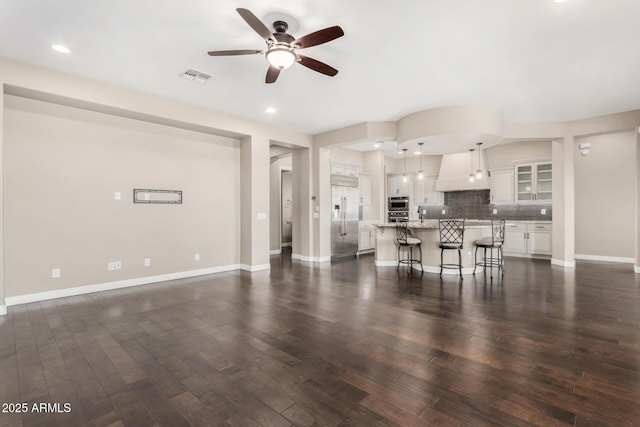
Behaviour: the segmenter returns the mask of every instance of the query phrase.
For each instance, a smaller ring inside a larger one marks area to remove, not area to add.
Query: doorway
[[[292,236],[293,212],[293,201],[292,178],[292,171],[283,169],[281,172],[280,207],[281,205],[281,224],[280,228],[281,232],[280,240],[281,248],[291,248],[293,240]]]

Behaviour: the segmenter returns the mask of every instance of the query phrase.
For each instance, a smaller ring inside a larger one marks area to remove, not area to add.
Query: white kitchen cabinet
[[[551,202],[552,196],[552,166],[551,162],[540,162],[536,163],[526,163],[515,165],[515,200],[519,203],[541,203]]]
[[[529,223],[527,226],[528,250],[529,253],[535,255],[551,255],[552,251],[552,228],[551,224]]]
[[[376,232],[376,227],[369,223],[359,223],[358,252],[364,252],[374,250],[375,246]]]
[[[354,165],[343,164],[339,163],[332,162],[330,166],[330,173],[337,175],[344,175],[358,177],[358,167]]]
[[[410,196],[410,186],[411,176],[407,175],[405,181],[405,177],[401,174],[396,174],[392,175],[388,175],[387,180],[387,192],[388,196]]]
[[[359,177],[359,184],[360,204],[361,206],[370,207],[371,205],[371,175],[363,175],[362,173]]]
[[[511,167],[507,169],[496,169],[490,171],[490,204],[514,204],[514,171]]]
[[[416,177],[414,181],[414,198],[413,205],[444,205],[444,193],[436,191],[436,182],[438,178],[437,176],[428,176],[421,179]]]
[[[526,223],[513,223],[507,222],[505,225],[505,236],[503,248],[503,252],[510,254],[527,254]]]
[[[505,255],[523,255],[527,256],[546,255],[551,255],[552,250],[551,246],[552,236],[552,225],[548,223],[532,222],[507,222],[505,225],[505,239],[503,248]]]

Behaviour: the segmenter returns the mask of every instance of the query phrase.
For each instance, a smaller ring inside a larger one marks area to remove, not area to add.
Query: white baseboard
[[[306,262],[315,262],[320,263],[332,261],[330,256],[324,257],[310,257],[298,254],[292,254],[292,259],[294,260],[298,260]]]
[[[258,271],[269,270],[270,268],[270,264],[254,265],[240,264],[239,268],[244,271],[254,272]]]
[[[575,261],[570,261],[554,259],[551,259],[551,264],[554,265],[563,267],[568,268],[575,268]]]
[[[5,305],[0,305],[0,316],[8,314],[7,313],[7,306]]]
[[[600,256],[596,255],[576,254],[575,257],[576,260],[580,260],[599,261],[617,263],[626,263],[635,264],[635,258],[622,257]]]
[[[4,298],[6,305],[10,306],[52,299],[61,298],[97,292],[117,289],[154,283],[200,276],[228,271],[236,270],[240,268],[239,264],[230,265],[217,267],[151,276],[97,284],[42,292],[9,297]]]
[[[270,255],[278,255],[282,253],[282,250],[281,249],[277,249],[275,250],[270,250]]]
[[[504,256],[507,257],[518,258],[531,259],[535,259],[550,260],[551,256],[549,255],[535,254],[530,254],[510,253],[506,253],[505,251]]]

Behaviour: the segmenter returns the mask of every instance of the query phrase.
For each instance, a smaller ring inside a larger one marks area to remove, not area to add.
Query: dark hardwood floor
[[[640,425],[640,282],[629,265],[580,262],[574,271],[550,266],[548,262],[508,258],[504,279],[467,276],[461,284],[454,276],[396,274],[396,268],[375,268],[371,256],[318,265],[300,263],[273,256],[271,272],[234,272],[10,307],[8,316],[0,317],[0,401],[7,412],[0,413],[0,426],[141,426],[154,425],[177,426],[337,426],[522,425],[567,426]],[[33,403],[59,403],[40,412],[33,410]],[[27,403],[27,413],[16,413],[11,404]]]

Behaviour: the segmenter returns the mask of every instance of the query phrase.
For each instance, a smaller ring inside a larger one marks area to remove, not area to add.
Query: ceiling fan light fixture
[[[279,69],[285,69],[291,66],[296,60],[296,56],[292,49],[284,47],[275,46],[269,49],[266,54],[266,58],[271,65]]]

